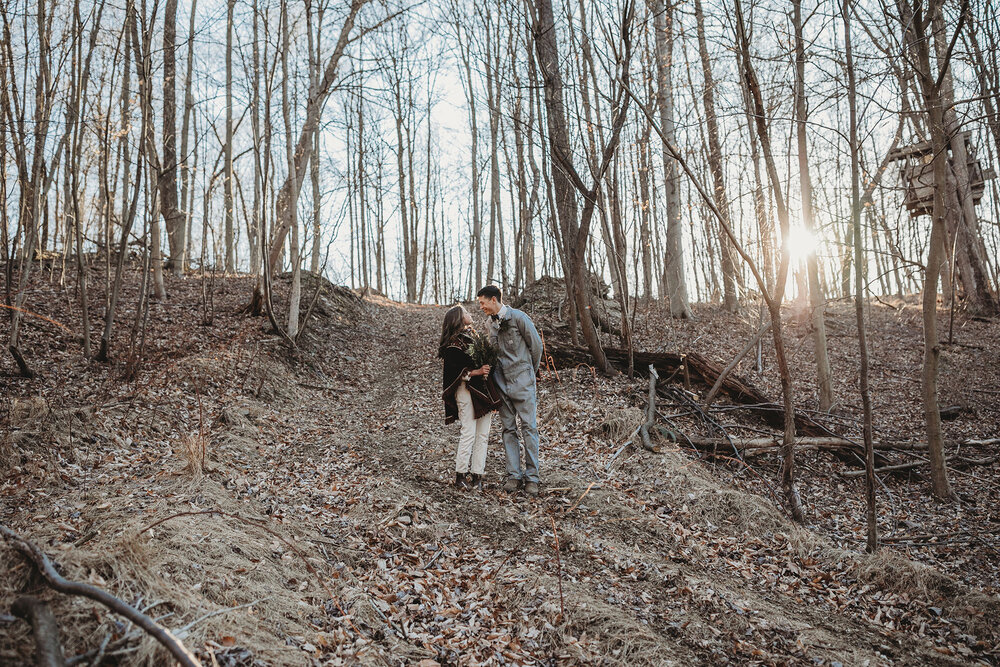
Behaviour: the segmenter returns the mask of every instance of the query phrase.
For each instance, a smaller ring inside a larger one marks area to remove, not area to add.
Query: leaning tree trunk
[[[275,207],[276,217],[269,255],[270,272],[274,272],[287,235],[295,221],[295,210],[308,163],[312,155],[313,133],[317,131],[321,113],[336,81],[339,63],[349,41],[358,12],[369,0],[352,0],[335,46],[326,64],[323,75],[317,86],[309,91],[305,112],[305,119],[295,145],[294,155],[295,169],[289,172],[279,191]]]
[[[781,383],[785,416],[785,425],[782,449],[783,462],[781,474],[782,487],[793,517],[798,522],[804,522],[804,514],[799,494],[795,485],[795,459],[794,455],[795,433],[793,390],[792,380],[785,353],[781,315],[781,308],[790,260],[788,244],[783,242],[777,278],[772,297],[767,301],[772,325],[772,334]],[[758,80],[750,58],[749,36],[744,22],[741,3],[736,0],[736,23],[741,71],[753,109],[752,114],[779,220],[783,241],[787,241],[789,230],[789,213],[782,193],[781,184],[771,149],[770,138],[766,123],[766,113]]]

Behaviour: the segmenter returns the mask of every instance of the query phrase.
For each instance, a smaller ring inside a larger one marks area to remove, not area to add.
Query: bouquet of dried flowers
[[[485,365],[495,366],[498,358],[498,349],[491,341],[489,335],[470,328],[467,333],[472,340],[465,351],[473,360],[478,368]]]

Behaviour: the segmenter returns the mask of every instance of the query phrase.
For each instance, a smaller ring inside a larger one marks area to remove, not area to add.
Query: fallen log
[[[762,437],[747,439],[708,438],[699,436],[689,436],[680,440],[699,450],[710,451],[721,448],[736,448],[741,454],[754,455],[780,451],[782,436],[776,435],[772,437]],[[847,439],[832,437],[796,437],[796,450],[852,451],[863,455],[863,447]],[[874,449],[881,452],[898,451],[927,451],[928,445],[924,442],[904,442],[883,441],[874,444]],[[945,446],[950,448],[999,445],[1000,438],[995,439],[970,439],[961,441],[951,440],[945,441]],[[998,457],[989,457],[985,459],[971,459],[958,457],[972,465],[987,465],[996,461]]]
[[[782,436],[777,435],[772,437],[763,437],[748,439],[707,438],[698,436],[689,436],[681,441],[690,443],[694,447],[700,450],[710,450],[735,447],[740,453],[755,454],[779,450],[782,443]],[[845,439],[836,437],[806,437],[796,438],[796,450],[851,450],[863,453],[863,447]]]
[[[724,393],[734,402],[757,414],[767,423],[776,429],[783,429],[784,411],[781,405],[772,401],[760,391],[734,374],[726,374],[723,368],[698,353],[643,352],[635,351],[632,356],[636,372],[645,374],[645,368],[651,365],[657,370],[663,384],[679,372],[711,388],[721,377],[722,383],[719,392]],[[558,365],[594,364],[593,358],[585,348],[569,346],[549,346],[547,352]],[[821,436],[830,432],[804,414],[796,414],[796,428],[798,433],[805,436]],[[629,362],[629,351],[606,347],[604,351],[610,363],[623,370],[627,370]]]
[[[948,467],[954,469],[961,469],[969,467],[990,465],[996,462],[1000,457],[995,456],[978,459],[965,457],[955,457],[947,462]],[[930,465],[925,459],[917,461],[882,467],[875,470],[875,473],[880,474],[905,471],[924,466]],[[852,478],[864,475],[866,471],[860,470],[854,470],[841,473],[845,478]]]

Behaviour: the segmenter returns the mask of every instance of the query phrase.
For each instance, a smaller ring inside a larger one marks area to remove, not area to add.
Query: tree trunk
[[[989,272],[973,198],[968,167],[969,158],[964,136],[954,108],[955,94],[952,74],[949,67],[941,80],[941,91],[943,107],[943,117],[952,155],[948,196],[953,196],[954,210],[950,216],[955,222],[951,229],[953,254],[960,258],[961,276],[967,299],[973,311],[985,315],[995,314],[998,309],[997,299],[991,288]],[[934,34],[935,55],[938,62],[943,62],[947,57],[948,39],[940,6],[934,9],[932,25]]]
[[[808,159],[806,128],[807,115],[805,89],[805,46],[803,37],[802,0],[792,0],[795,37],[795,113],[797,148],[803,224],[806,230],[818,239],[813,215],[812,188]],[[818,260],[815,247],[807,258],[808,289],[810,301],[812,330],[817,378],[818,406],[821,411],[829,411],[834,401],[825,324],[825,298],[820,284]]]
[[[176,275],[182,274],[186,224],[186,218],[178,203],[177,179],[176,122],[176,30],[177,0],[166,0],[164,7],[163,42],[163,90],[162,161],[157,183],[159,192],[160,207],[167,233],[169,252],[168,268]]]
[[[189,236],[193,207],[193,167],[188,164],[188,146],[191,116],[194,105],[192,87],[195,23],[195,13],[197,6],[197,0],[192,0],[189,23],[184,96],[184,108],[182,122],[179,164],[181,183],[180,205],[183,209],[184,222],[181,236],[180,267],[174,266],[177,256],[172,253],[172,269],[176,272],[182,272],[188,267],[190,240]]]
[[[848,83],[848,102],[850,119],[849,140],[851,159],[851,206],[854,235],[855,293],[855,308],[860,354],[859,385],[863,409],[863,434],[865,454],[866,490],[867,552],[874,553],[878,547],[877,513],[875,495],[875,468],[872,407],[869,386],[869,370],[868,347],[864,305],[864,281],[863,268],[866,264],[861,241],[861,217],[860,170],[856,94],[856,83],[853,54],[850,17],[852,0],[843,0],[842,12],[845,32],[845,54]],[[796,0],[797,10],[800,3]]]
[[[321,212],[320,170],[320,132],[315,132],[313,136],[313,153],[310,163],[313,223],[310,268],[311,273],[318,276],[320,269]],[[307,3],[306,9],[309,20],[307,26],[307,39],[310,56],[310,86],[314,88],[318,84],[320,63],[322,24],[322,8],[318,14],[318,24],[315,29],[315,47],[313,38],[314,30],[311,24],[311,3]]]
[[[224,210],[224,236],[225,258],[224,271],[232,274],[235,270],[235,254],[236,250],[234,233],[233,212],[234,201],[233,194],[233,111],[232,88],[232,66],[234,15],[236,0],[227,0],[226,44],[225,65],[225,122],[224,135],[225,139]]]
[[[538,66],[543,78],[553,186],[566,263],[570,268],[566,282],[571,284],[579,322],[586,342],[600,371],[607,373],[613,372],[602,349],[591,312],[590,283],[586,268],[586,253],[593,213],[600,196],[600,185],[618,143],[629,100],[622,92],[619,96],[619,106],[612,120],[612,135],[604,150],[600,167],[594,174],[595,185],[587,190],[572,164],[572,154],[567,131],[562,89],[563,85],[559,64],[558,46],[551,0],[536,0],[533,33]],[[631,45],[628,39],[632,16],[623,17],[622,30],[627,54],[621,76],[627,81],[627,65],[631,55]],[[583,211],[578,224],[575,188],[582,191],[585,201]]]
[[[935,183],[929,247],[922,298],[924,345],[922,376],[922,390],[928,438],[928,455],[931,467],[933,493],[941,499],[956,499],[948,478],[944,452],[940,413],[938,406],[938,364],[940,352],[937,328],[937,290],[945,248],[946,221],[945,184],[948,178],[947,137],[940,83],[941,71],[948,67],[948,61],[938,63],[937,68],[932,69],[927,30],[931,21],[924,18],[923,8],[918,0],[910,7],[907,0],[899,0],[905,41],[916,60],[915,65],[927,112],[932,152],[932,166]]]
[[[724,177],[723,162],[718,130],[714,99],[714,83],[705,34],[704,16],[701,0],[695,0],[695,10],[699,51],[704,78],[703,101],[705,111],[708,136],[709,164],[713,180],[716,206],[725,219],[730,225],[730,215]],[[721,252],[723,281],[723,306],[728,312],[735,313],[739,312],[739,297],[737,291],[736,271],[732,249],[732,245],[724,231],[719,230],[719,240]]]
[[[662,146],[666,200],[666,229],[664,267],[664,281],[671,316],[677,318],[689,318],[693,316],[688,299],[683,248],[683,224],[680,211],[679,175],[676,162],[669,154],[667,147]],[[666,0],[649,0],[650,10],[654,15],[657,82],[657,102],[661,127],[667,141],[676,144],[673,107],[673,52],[674,34],[673,5],[668,4]]]
[[[471,277],[468,298],[472,296],[479,287],[483,286],[481,233],[482,229],[479,182],[478,132],[476,107],[475,102],[476,95],[473,85],[470,45],[470,37],[456,18],[455,27],[459,48],[459,53],[464,71],[464,86],[469,109],[471,148],[471,186],[472,212],[471,254],[474,259],[474,272]]]
[[[765,109],[758,81],[750,57],[750,37],[747,32],[743,17],[741,2],[736,0],[737,35],[739,42],[741,71],[753,108],[753,117],[777,211],[782,234],[782,251],[774,292],[766,299],[772,325],[772,334],[781,383],[785,416],[785,425],[782,452],[783,463],[781,474],[781,483],[793,517],[798,522],[805,521],[801,500],[795,485],[794,471],[795,419],[792,380],[788,366],[784,347],[781,314],[781,308],[790,260],[787,241],[789,230],[789,216],[771,149],[770,139],[765,120]],[[756,280],[761,283],[759,275]]]
[[[299,226],[297,220],[297,206],[291,206],[290,215],[291,240],[289,245],[292,281],[289,299],[287,331],[288,337],[294,341],[298,334],[298,326],[301,291],[301,269],[299,239]],[[282,49],[281,54],[282,80],[282,114],[286,139],[292,137],[291,122],[291,110],[289,96],[289,82],[288,55],[291,48],[288,21],[288,2],[283,0],[281,6]],[[286,141],[286,160],[289,180],[297,181],[297,166],[291,143]],[[231,157],[227,159],[231,167]],[[232,150],[227,145],[227,152]]]

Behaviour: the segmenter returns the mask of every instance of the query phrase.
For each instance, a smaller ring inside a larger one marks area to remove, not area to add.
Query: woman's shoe
[[[456,473],[456,477],[454,485],[457,489],[462,490],[466,490],[470,489],[470,486],[466,479],[466,473]]]
[[[482,491],[483,485],[482,479],[482,475],[478,474],[471,474],[471,487],[473,490]]]

